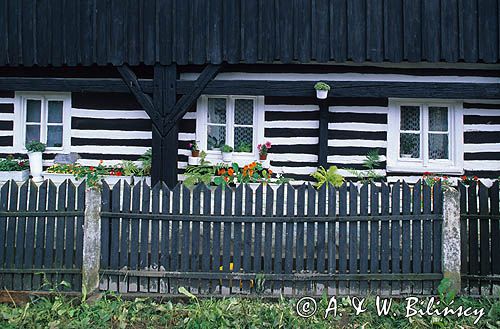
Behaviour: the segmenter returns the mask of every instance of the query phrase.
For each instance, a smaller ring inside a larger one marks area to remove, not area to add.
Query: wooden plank
[[[422,23],[421,8],[422,4],[421,1],[403,1],[403,29],[404,37],[403,35],[404,47],[403,45],[404,53],[404,58],[411,62],[417,62],[421,61],[421,50],[422,38],[421,33]]]
[[[44,251],[45,235],[45,218],[40,216],[36,218],[35,247],[35,255],[34,268],[42,268]],[[38,210],[42,209],[46,209],[47,193],[47,188],[48,182],[44,181],[39,187],[38,202]],[[32,289],[35,290],[40,290],[41,286],[42,279],[40,275],[34,275]]]
[[[460,182],[458,186],[460,194],[460,211],[461,217],[460,228],[461,250],[461,274],[468,274],[469,268],[468,256],[469,254],[468,224],[469,220],[466,216],[468,212],[467,209],[467,205],[468,193],[467,188],[464,184]],[[462,290],[466,293],[470,293],[469,288],[468,280],[462,279]]]
[[[87,1],[81,1],[79,10],[80,14],[77,19],[79,19],[80,37],[80,48],[81,58],[82,64],[88,66],[95,62],[94,53],[94,26],[93,22],[94,16],[94,3]],[[53,10],[57,6],[51,6]]]
[[[14,262],[15,248],[16,226],[17,218],[13,216],[7,218],[6,238],[5,261],[4,268],[14,268],[15,264]],[[8,209],[12,212],[17,212],[17,206],[19,190],[18,186],[15,181],[11,180],[9,183],[10,187],[9,200],[9,204]],[[13,275],[6,275],[4,282],[4,289],[13,290],[14,285],[13,282]]]
[[[423,273],[432,273],[432,223],[428,220],[424,220],[423,225],[423,239],[422,243],[423,247],[423,253],[422,257],[423,261]],[[431,189],[429,185],[425,181],[423,184],[423,214],[431,214],[431,206],[432,202],[431,197]],[[429,294],[432,293],[432,282],[424,281],[423,284],[423,293]]]
[[[84,215],[76,217],[76,222],[75,245],[75,268],[80,269],[82,268],[83,258],[83,237]],[[77,188],[77,211],[83,212],[85,208],[85,202],[86,184],[81,182]],[[81,290],[82,277],[80,274],[75,276],[75,290]]]
[[[476,275],[480,274],[479,271],[479,247],[478,238],[479,240],[478,231],[478,219],[474,218],[469,218],[469,234],[468,238],[469,242],[469,269],[468,274]],[[478,214],[477,201],[477,184],[473,182],[469,185],[468,192],[468,214],[473,215]],[[479,291],[479,286],[477,281],[473,281],[469,281],[470,293],[478,295]]]
[[[209,1],[208,3],[210,15],[208,15],[209,26],[208,29],[208,39],[209,37],[208,48],[207,61],[217,64],[221,63],[223,58],[223,40],[222,36],[223,24],[223,2],[219,1]]]
[[[222,271],[227,273],[231,272],[231,268],[230,264],[232,261],[231,256],[232,222],[228,217],[233,214],[232,208],[233,204],[233,192],[231,189],[224,187],[224,218],[225,220],[223,228],[223,262]],[[230,285],[233,283],[229,280],[222,281],[222,286],[221,288],[222,294],[230,293]]]
[[[441,46],[440,41],[441,37],[440,16],[441,11],[439,2],[431,0],[423,0],[422,7],[422,58],[430,62],[435,62],[439,61],[441,57],[440,50]]]
[[[35,217],[30,216],[27,219],[25,252],[24,253],[24,263],[22,267],[28,269],[33,267],[34,258],[35,250]],[[28,210],[32,211],[36,210],[37,203],[38,189],[37,185],[30,179],[29,188],[29,201]],[[29,274],[23,275],[23,289],[28,290],[32,290],[32,281],[33,275]],[[7,200],[1,191],[0,194],[2,200]],[[4,221],[4,219],[0,219],[0,221]],[[0,264],[4,264],[1,261]],[[0,248],[2,250],[4,248]]]
[[[120,252],[125,252],[120,250],[120,235],[124,232],[120,232],[121,220],[125,220],[127,219],[113,218],[109,218],[109,225],[110,229],[109,234],[110,241],[109,260],[109,269],[119,269],[120,256],[121,256]],[[121,186],[121,182],[117,182],[112,188],[111,193],[111,211],[116,213],[120,212],[121,195],[122,191]],[[111,276],[109,279],[109,285],[108,289],[112,291],[119,291],[120,278]]]
[[[246,273],[251,273],[252,255],[252,245],[254,244],[253,229],[253,224],[250,220],[244,223],[243,250],[243,261],[242,259],[243,271]],[[254,205],[253,190],[249,185],[245,184],[244,186],[245,202],[245,209],[244,211],[245,215],[251,218],[253,214],[253,203]],[[250,291],[250,284],[248,281],[244,281],[242,285],[242,291],[249,293]]]
[[[366,1],[362,0],[352,0],[347,2],[347,15],[348,35],[347,33],[348,58],[356,62],[364,62],[366,59]]]
[[[47,1],[36,3],[34,10],[34,14],[32,17],[34,20],[34,42],[33,47],[34,55],[34,62],[42,66],[46,66],[49,62],[50,51],[51,49],[50,44],[53,33],[51,33],[53,29],[52,30],[53,21],[55,20],[61,23],[57,11],[63,10],[62,6],[56,9],[49,8],[49,2]],[[70,15],[75,13],[68,12]],[[26,22],[24,23],[28,24],[30,23]],[[66,25],[64,29],[67,29]],[[60,27],[58,30],[62,30]]]
[[[238,63],[240,59],[241,38],[240,19],[240,1],[232,1],[228,2],[225,2],[223,8],[224,12],[223,17],[223,34],[224,56],[228,63],[232,64]]]
[[[500,221],[498,220],[491,219],[491,255],[500,255]],[[499,182],[498,180],[493,183],[489,190],[490,204],[490,210],[491,216],[500,216],[499,205]],[[494,261],[492,256],[491,265],[491,273],[496,274],[500,274],[500,264],[498,261]]]
[[[173,31],[173,25],[172,0],[166,0],[157,2],[156,17],[158,24],[157,39],[158,37],[157,49],[156,54],[159,58],[159,62],[163,65],[171,64],[172,60],[172,56],[173,34],[168,32]],[[128,18],[132,18],[130,14],[129,14]],[[129,3],[129,9],[131,6]]]
[[[441,57],[447,62],[457,62],[459,57],[459,44],[458,35],[459,31],[458,24],[458,0],[450,0],[441,2],[441,22],[445,23],[441,25]]]
[[[273,273],[278,274],[283,272],[282,260],[283,230],[283,223],[276,223],[274,229],[274,264]],[[288,185],[281,184],[278,188],[276,192],[276,215],[278,216],[284,214],[285,193],[285,186],[288,190]],[[273,282],[273,294],[277,294],[281,293],[282,289],[282,282]]]
[[[331,0],[330,3],[330,24],[329,28],[330,32],[330,57],[337,62],[345,62],[347,59],[347,37],[346,39],[347,31],[347,0]]]
[[[259,9],[261,17],[261,23],[259,27],[261,31],[259,35],[260,39],[259,44],[261,45],[261,49],[259,58],[266,62],[272,61],[275,57],[276,39],[275,35],[276,31],[276,26],[277,20],[275,20],[275,1],[260,0],[259,5],[260,5]]]
[[[182,271],[187,272],[190,270],[190,244],[191,234],[190,207],[191,195],[190,191],[186,186],[182,185],[182,211],[183,219],[181,222],[181,244],[182,248],[180,251],[180,267]],[[179,280],[178,284],[180,287],[184,287],[189,290],[191,285],[191,282],[187,280]]]
[[[191,224],[191,250],[190,271],[196,272],[201,270],[200,249],[200,239],[202,238],[200,232],[200,221],[193,221]],[[194,215],[201,215],[201,197],[203,186],[202,184],[198,184],[192,191],[192,209],[191,213]],[[199,286],[200,282],[191,281],[191,286],[193,293],[199,293]],[[208,254],[204,257],[210,259],[210,255]]]
[[[262,240],[263,234],[262,227],[262,223],[255,223],[254,229],[255,229],[254,233],[255,239],[254,244],[253,273],[261,273],[263,269],[262,264]],[[260,184],[256,190],[255,195],[255,216],[263,216],[263,208],[264,196],[263,192],[264,188],[263,189],[264,184]]]
[[[265,222],[264,254],[264,273],[274,273],[273,268],[273,250],[272,246],[273,240],[273,222]],[[273,208],[274,202],[274,190],[268,185],[266,189],[266,206],[265,215],[268,217],[272,217],[274,214]],[[273,282],[267,281],[264,288],[265,292],[270,294],[273,289]]]
[[[203,224],[202,253],[200,254],[201,260],[201,270],[204,272],[210,272],[210,263],[219,263],[219,259],[216,260],[211,251],[211,222],[205,221]],[[203,193],[203,213],[206,215],[211,215],[211,190],[204,184],[202,189]],[[218,223],[217,228],[219,230],[216,230],[215,224],[213,230],[213,234],[214,252],[216,246],[219,253],[220,243],[220,223]],[[208,294],[212,291],[210,289],[212,285],[212,281],[202,281],[201,284],[202,293]]]
[[[359,273],[364,274],[368,273],[369,259],[369,233],[368,222],[362,221],[359,225]],[[368,184],[364,183],[360,188],[359,215],[368,215],[369,211],[369,194]],[[360,294],[368,294],[368,281],[361,281],[359,284]]]
[[[110,0],[104,1],[97,1],[96,4],[95,14],[96,26],[95,34],[96,44],[96,61],[98,65],[106,65],[108,61],[108,48],[110,33],[109,35],[109,30],[110,26],[108,23],[108,16],[109,10],[108,8]]]
[[[305,225],[303,221],[299,221],[296,225],[295,242],[296,240],[296,254],[295,258],[296,262],[295,266],[295,270],[299,273],[303,272],[306,269],[304,260],[305,256],[304,254],[305,246],[305,231],[304,229]],[[297,188],[297,218],[305,218],[305,207],[307,201],[305,191],[306,193],[306,188],[305,183]],[[305,286],[301,284],[296,284],[296,293],[300,295],[301,294],[305,293]]]
[[[315,188],[308,182],[307,189],[307,218],[309,219],[306,224],[306,271],[310,272],[314,272],[316,270],[315,263],[315,254],[316,246],[315,235],[317,231],[315,221],[314,223],[314,218],[316,214],[316,201],[317,197]]]
[[[279,57],[282,63],[290,63],[293,59],[293,6],[290,6],[289,0],[277,0],[278,8],[276,18],[277,16],[277,30],[279,29],[279,47]]]
[[[442,271],[441,265],[442,263],[441,257],[442,253],[442,218],[437,219],[437,221],[435,217],[432,223],[433,227],[433,232],[433,273],[441,273]],[[443,192],[441,182],[439,182],[433,185],[433,213],[441,215],[443,214]]]
[[[101,215],[101,254],[100,265],[101,269],[108,269],[110,265],[110,223],[111,219],[109,217]],[[102,184],[101,203],[101,211],[110,211],[112,206],[112,199],[111,190],[108,184],[104,180]],[[100,287],[105,290],[109,289],[109,284],[110,278],[106,276],[101,277]]]
[[[401,62],[403,59],[403,14],[402,1],[398,0],[388,0],[384,2],[384,39],[385,59],[394,62]]]
[[[483,0],[478,2],[478,25],[479,47],[479,59],[487,63],[497,63],[499,53],[498,45],[499,41],[498,38],[499,34],[498,29],[498,1],[492,0]]]
[[[259,35],[258,24],[258,19],[255,18],[259,13],[259,0],[247,0],[241,2],[241,21],[242,43],[242,60],[248,63],[253,63],[257,62],[258,58],[258,39]]]
[[[234,222],[233,227],[233,272],[237,273],[241,271],[242,265],[242,222]],[[243,215],[243,197],[244,185],[240,184],[234,191],[235,198],[234,201],[234,215]],[[240,288],[239,284],[233,282],[232,292],[239,292]]]
[[[327,168],[328,164],[327,157],[328,159],[328,134],[329,128],[328,130],[329,116],[330,116],[329,111],[329,106],[328,102],[324,101],[320,101],[319,106],[319,137],[318,144],[319,148],[318,155],[318,165]]]
[[[367,43],[367,58],[375,62],[379,62],[383,61],[384,55],[384,44],[383,40],[384,32],[383,34],[384,23],[383,14],[384,10],[383,4],[383,0],[373,0],[371,1],[367,1],[366,6],[367,7],[366,14],[366,23],[367,29],[366,33]]]
[[[347,257],[348,253],[347,244],[347,223],[343,222],[339,222],[339,241],[338,245],[339,263],[339,274],[347,274]],[[344,183],[339,189],[339,210],[338,214],[341,216],[347,216],[347,185]],[[339,294],[344,295],[348,294],[348,289],[346,281],[340,281],[338,290]]]
[[[127,218],[121,218],[121,229],[119,242],[120,244],[119,248],[120,248],[119,260],[117,260],[119,268],[129,267],[129,257],[131,249],[137,247],[129,246],[130,240],[130,226],[131,220]],[[122,209],[121,212],[124,213],[130,213],[131,207],[131,187],[128,182],[124,182],[123,187]],[[124,277],[119,279],[118,286],[118,291],[124,293],[128,292],[128,278]]]
[[[402,221],[402,235],[401,239],[402,247],[402,254],[401,271],[404,275],[411,272],[411,243],[412,239],[411,234],[411,221]],[[410,186],[403,180],[402,187],[402,215],[411,215],[411,207],[412,203]],[[411,294],[411,284],[408,282],[402,282],[401,293],[406,294]]]
[[[294,39],[293,45],[294,51],[294,56],[292,56],[300,61],[298,62],[309,62],[311,58],[312,54],[311,43],[312,45],[311,37],[312,29],[311,27],[315,24],[312,24],[311,15],[311,1],[295,1],[292,6],[294,21],[294,31],[293,29]]]
[[[221,224],[222,223],[218,222],[213,223],[212,250],[212,264],[211,271],[215,273],[220,272],[222,265],[223,265],[221,256],[222,256],[221,250],[222,246],[221,239]],[[213,196],[213,216],[221,216],[222,212],[222,186],[218,186],[215,190]],[[210,293],[221,293],[221,286],[220,282],[212,281],[211,286]],[[207,194],[204,195],[208,198]],[[208,206],[207,209],[211,209]]]
[[[373,274],[379,273],[380,265],[380,243],[379,239],[380,235],[379,221],[373,220],[370,225],[370,273]],[[370,185],[370,215],[375,216],[379,214],[379,188],[373,181]],[[380,286],[379,282],[371,281],[370,284],[370,290],[373,295],[380,293]]]
[[[358,226],[358,221],[349,221],[349,239],[348,243],[349,247],[349,255],[348,268],[350,274],[354,273],[354,274],[358,273],[358,252],[359,248],[358,245],[359,241]],[[357,187],[352,181],[349,185],[349,215],[352,217],[357,217],[358,213],[358,192]],[[350,294],[359,294],[359,282],[352,281],[354,282],[350,282]]]
[[[36,27],[34,24],[35,7],[35,3],[31,1],[21,1],[20,12],[15,14],[22,16],[23,17],[21,26],[20,27],[21,32],[20,36],[21,38],[21,42],[19,46],[21,46],[22,62],[27,65],[31,65],[35,64],[36,33]]]
[[[391,273],[401,273],[401,249],[400,245],[401,229],[401,225],[398,219],[395,219],[390,222],[391,226]],[[400,207],[401,195],[401,186],[399,181],[393,185],[391,198],[392,204],[392,215],[400,215],[401,211]],[[396,295],[400,295],[401,286],[398,282],[392,282],[392,294]]]
[[[291,221],[286,222],[285,244],[285,248],[284,252],[285,256],[284,273],[293,273],[294,269],[294,245],[295,235],[294,233],[295,223]],[[296,204],[295,189],[290,183],[285,187],[287,188],[286,209],[286,216],[290,218],[295,216],[295,205]],[[284,281],[283,284],[288,291],[293,289],[293,282]],[[278,243],[282,241],[277,241]]]
[[[131,220],[130,237],[130,253],[129,268],[136,270],[140,269],[139,266],[139,248],[140,220],[139,218],[135,218]],[[136,214],[140,212],[140,208],[141,202],[140,203],[141,188],[140,184],[136,184],[132,189],[132,213]],[[129,277],[128,288],[128,292],[136,292],[139,290],[137,277]]]
[[[316,61],[322,63],[326,63],[330,58],[330,51],[329,47],[330,43],[330,29],[328,28],[330,25],[330,21],[329,0],[320,0],[313,3],[314,12],[313,10],[313,20],[310,20],[308,26],[312,26],[313,30],[316,26],[316,33],[312,36],[315,37],[313,44],[313,47],[315,44],[315,55]]]
[[[15,253],[14,257],[13,268],[19,269],[23,268],[22,263],[23,259],[23,255],[25,251],[25,241],[26,217],[17,217],[17,227],[15,241]],[[18,211],[27,210],[27,205],[28,189],[29,181],[25,181],[19,188],[19,194],[18,198],[19,200]],[[13,290],[23,290],[23,279],[22,275],[18,274],[14,274],[13,279]]]
[[[127,62],[131,65],[137,65],[140,63],[141,51],[140,40],[142,36],[141,33],[142,27],[141,29],[140,24],[142,17],[137,13],[141,13],[139,8],[140,2],[138,1],[129,1],[127,5],[128,9],[127,22],[127,43],[128,47],[127,52]],[[161,4],[167,3],[167,1],[160,1]],[[162,33],[162,35],[169,35],[169,33]],[[160,31],[163,31],[161,24],[160,26]],[[164,21],[168,21],[166,15]],[[171,42],[167,45],[171,48]]]
[[[463,57],[466,62],[476,62],[478,59],[478,17],[477,13],[478,7],[478,0],[469,0],[467,1],[459,1],[459,38],[460,46],[463,52]]]
[[[65,251],[63,260],[65,269],[71,269],[75,268],[75,226],[76,218],[73,216],[69,216],[65,218],[66,223],[65,230],[65,246],[64,244]],[[76,210],[76,189],[74,185],[71,180],[67,180],[67,203],[66,210],[72,211]],[[81,290],[77,283],[77,279],[75,275],[64,275],[63,277],[65,281],[69,282],[71,285],[70,290]]]
[[[190,29],[186,28],[186,24],[192,25],[190,9],[190,4],[188,1],[178,0],[174,0],[175,9],[174,16],[174,21],[175,35],[173,47],[174,49],[174,61],[180,65],[185,65],[189,62],[190,38]]]
[[[170,222],[168,219],[161,221],[161,230],[160,257],[159,270],[167,270],[172,269],[171,264],[170,234]],[[162,199],[162,203],[161,212],[165,214],[169,214],[171,210],[170,203],[171,197],[171,192],[167,185],[163,182],[161,182]],[[170,286],[168,280],[160,280],[160,285],[159,289],[160,293],[169,292],[170,290]]]
[[[110,30],[109,61],[115,66],[123,64],[125,55],[125,49],[126,45],[125,38],[125,16],[128,14],[126,10],[126,5],[120,0],[111,0],[110,8],[112,14],[110,18],[111,23],[110,26]]]
[[[65,228],[67,220],[64,216],[56,216],[55,247],[55,251],[54,268],[64,268],[63,263],[64,259],[65,247]],[[66,206],[67,186],[68,182],[67,180],[59,185],[57,195],[57,211],[66,211]],[[60,276],[55,275],[55,282],[59,284],[62,280],[64,279]]]
[[[150,65],[154,64],[156,57],[156,30],[157,22],[155,18],[156,5],[156,1],[141,1],[142,7],[142,21],[142,53],[143,55],[142,60],[146,65]],[[180,34],[180,30],[175,32]]]
[[[326,243],[325,236],[327,234],[325,222],[318,222],[317,227],[317,265],[316,265],[318,273],[326,273],[328,268],[328,261],[327,246],[330,245]],[[318,216],[327,216],[327,198],[328,192],[326,183],[318,189]],[[327,282],[318,282],[316,289],[316,293],[319,295],[323,294],[323,292],[327,293]]]
[[[192,40],[191,45],[191,56],[193,64],[204,64],[207,58],[206,53],[206,44],[208,31],[207,26],[208,28],[208,2],[201,0],[194,0],[192,3],[192,23],[193,27],[191,33],[190,40]]]
[[[55,218],[52,216],[48,216],[46,219],[45,243],[44,256],[44,263],[43,261],[44,268],[54,268],[54,250]],[[56,205],[57,189],[55,185],[49,180],[48,187],[47,210],[52,211],[56,211]],[[45,287],[45,289],[51,289],[55,283],[53,275],[46,275],[47,280],[51,283],[51,286]]]
[[[381,273],[385,274],[390,272],[389,268],[390,264],[389,262],[391,254],[390,243],[390,236],[389,223],[390,222],[386,221],[381,222],[380,255],[380,265]],[[381,215],[389,215],[390,195],[390,188],[387,184],[383,183],[381,185]],[[391,295],[391,286],[389,281],[382,281],[380,284],[381,294],[386,295]]]
[[[480,265],[479,270],[481,276],[486,276],[491,274],[490,249],[490,219],[486,218],[481,218],[479,221],[480,228],[479,229],[480,231],[479,236],[480,238],[479,245]],[[489,192],[487,187],[481,182],[479,182],[479,211],[480,215],[486,215],[486,216],[490,214],[489,203]],[[490,293],[485,291],[489,290],[489,283],[482,281],[484,282],[480,282],[480,286],[481,294],[485,293],[488,294]]]
[[[412,273],[418,274],[422,272],[422,244],[423,240],[422,235],[422,222],[420,219],[412,220]],[[421,214],[422,210],[422,184],[420,179],[413,187],[413,205],[412,210],[414,215]],[[422,282],[412,282],[413,289],[412,293],[422,293]]]

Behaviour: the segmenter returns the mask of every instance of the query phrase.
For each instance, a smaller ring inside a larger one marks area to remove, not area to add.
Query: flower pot
[[[43,180],[42,175],[43,168],[42,157],[42,152],[28,152],[29,161],[30,167],[30,171],[34,182],[40,182]]]
[[[139,183],[143,182],[149,186],[151,186],[151,177],[149,176],[133,176],[133,184],[141,184]]]
[[[103,178],[105,182],[109,185],[114,185],[122,181],[126,181],[129,184],[133,183],[132,182],[132,176],[123,176],[109,175],[105,175],[101,178]]]
[[[228,162],[232,161],[232,152],[222,152],[222,157],[223,161]]]
[[[326,99],[328,94],[328,90],[316,90],[316,95],[318,99]]]
[[[199,157],[200,151],[198,150],[192,150],[192,157]]]
[[[29,176],[29,171],[27,168],[26,170],[18,171],[0,171],[0,181],[6,181],[13,180],[17,182],[25,181]]]
[[[73,174],[57,173],[55,173],[43,172],[43,178],[46,180],[51,180],[54,184],[58,185],[69,179],[73,184],[78,185],[80,184],[82,180],[77,180],[74,176]]]
[[[267,158],[267,154],[263,155],[261,155],[263,154],[259,155],[259,159],[262,160],[266,160]]]

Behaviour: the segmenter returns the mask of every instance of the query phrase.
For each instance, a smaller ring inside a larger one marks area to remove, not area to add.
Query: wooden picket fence
[[[100,290],[158,295],[176,295],[180,286],[199,295],[227,295],[234,294],[257,295],[320,295],[324,292],[331,294],[374,294],[391,295],[435,293],[442,274],[441,266],[442,226],[442,191],[439,183],[431,187],[419,182],[411,187],[404,182],[390,186],[384,183],[359,185],[352,183],[336,188],[324,186],[318,190],[309,184],[300,186],[282,185],[276,188],[260,184],[257,188],[245,184],[232,188],[198,186],[192,190],[180,184],[171,190],[165,185],[158,184],[152,188],[144,184],[131,186],[127,184],[103,185],[102,204]]]
[[[461,184],[459,188],[461,193],[461,255],[462,277],[462,289],[464,293],[475,295],[493,295],[497,296],[500,292],[500,232],[499,191],[499,183],[497,180],[491,187],[487,187],[481,183],[473,183],[468,186]]]
[[[14,180],[3,184],[0,188],[0,288],[10,290],[52,290],[56,289],[80,291],[81,286],[82,247],[83,243],[83,213],[85,202],[85,184],[81,184],[77,189],[71,182],[65,182],[57,187],[51,181],[45,181],[40,186],[28,180],[19,186]]]

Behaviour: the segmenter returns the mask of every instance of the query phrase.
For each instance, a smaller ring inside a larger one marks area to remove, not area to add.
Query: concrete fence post
[[[100,215],[101,209],[101,191],[95,188],[87,188],[85,198],[84,226],[83,231],[83,251],[82,274],[82,292],[86,293],[89,296],[97,290],[99,286],[99,272],[100,262],[101,240],[101,219]]]
[[[460,229],[460,194],[458,190],[454,188],[448,188],[444,191],[443,214],[442,245],[442,267],[444,278],[451,280],[451,288],[458,293],[461,291],[461,252]]]

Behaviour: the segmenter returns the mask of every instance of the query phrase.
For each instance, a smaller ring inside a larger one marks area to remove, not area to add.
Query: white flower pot
[[[39,182],[43,181],[42,175],[43,169],[42,156],[42,152],[28,152],[29,161],[31,174],[34,182]]]
[[[69,179],[73,184],[78,185],[82,180],[77,181],[73,174],[55,173],[43,172],[43,178],[46,180],[51,180],[54,184],[58,185]]]
[[[21,182],[26,180],[29,176],[29,171],[27,168],[26,170],[18,171],[0,171],[0,181],[6,181],[13,180],[17,182]]]
[[[227,152],[229,153],[222,152],[222,158],[224,162],[228,162],[232,161],[232,154],[233,156],[232,152]]]
[[[133,179],[133,184],[138,184],[142,182],[143,182],[149,186],[151,187],[151,177],[149,176],[134,176]]]
[[[132,176],[120,176],[110,175],[107,175],[103,176],[103,178],[108,185],[114,185],[119,182],[124,181],[125,181],[129,184],[131,184],[132,180]]]
[[[328,94],[328,90],[316,90],[316,95],[318,99],[326,99]]]

